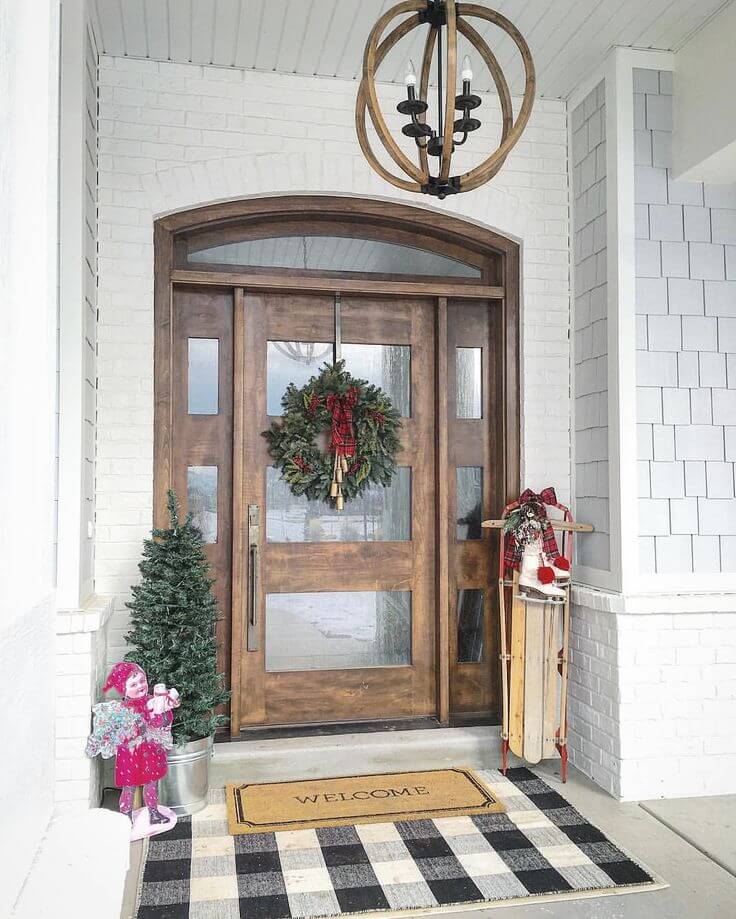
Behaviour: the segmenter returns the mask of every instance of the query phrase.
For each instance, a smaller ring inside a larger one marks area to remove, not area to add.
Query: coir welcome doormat
[[[172,831],[147,841],[135,916],[139,919],[308,919],[373,914],[382,918],[442,913],[657,890],[665,886],[591,824],[559,794],[525,768],[510,769],[506,778],[494,770],[477,772],[489,791],[506,805],[506,812],[233,836],[228,833],[224,789],[211,791],[211,805],[191,818],[181,818]],[[642,901],[636,915],[647,915],[649,905]],[[585,914],[598,915],[601,911],[592,906]],[[621,907],[608,910],[618,915]]]
[[[233,835],[321,828],[368,823],[481,814],[502,811],[503,807],[489,790],[471,770],[462,768],[270,783],[227,785],[228,828]]]

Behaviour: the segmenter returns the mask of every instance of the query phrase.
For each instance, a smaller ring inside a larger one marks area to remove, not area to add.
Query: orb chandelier
[[[371,31],[364,53],[362,77],[356,101],[356,128],[361,149],[372,168],[394,186],[413,192],[422,192],[444,199],[447,195],[470,191],[490,180],[502,167],[507,156],[519,139],[530,117],[535,93],[535,71],[529,48],[517,28],[498,12],[473,3],[459,3],[454,0],[403,0],[380,17]],[[502,120],[500,144],[486,159],[464,174],[452,175],[452,157],[455,149],[465,143],[469,135],[481,126],[481,120],[470,113],[481,107],[482,99],[470,90],[473,76],[471,56],[465,55],[461,68],[462,91],[456,96],[458,31],[467,40],[483,61],[493,79],[500,102]],[[428,26],[417,90],[417,75],[410,59],[404,77],[408,97],[397,105],[398,112],[409,118],[401,133],[415,141],[417,161],[413,162],[392,137],[380,108],[376,86],[376,72],[390,50],[407,34],[424,24]],[[512,39],[522,56],[526,78],[523,100],[515,119],[508,84],[496,57],[469,19],[480,19],[497,26]],[[389,156],[408,178],[395,175],[380,162],[371,148],[366,129],[366,108],[378,137]],[[437,118],[435,127],[426,121],[430,72],[436,54]],[[388,24],[405,13],[410,15],[383,37]]]

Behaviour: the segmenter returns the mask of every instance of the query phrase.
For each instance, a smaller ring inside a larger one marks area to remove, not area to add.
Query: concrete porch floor
[[[471,916],[518,919],[522,916],[543,919],[722,919],[736,915],[736,796],[627,803],[618,803],[573,768],[566,785],[560,784],[559,761],[550,759],[533,770],[613,840],[669,884],[667,889],[644,893],[528,905],[498,907],[433,914],[451,919]],[[498,768],[498,728],[457,728],[269,740],[217,745],[211,771],[212,788],[244,780],[267,781],[390,771],[405,768],[437,768],[453,764],[482,768]],[[121,919],[132,919],[141,864],[142,843],[134,843]]]

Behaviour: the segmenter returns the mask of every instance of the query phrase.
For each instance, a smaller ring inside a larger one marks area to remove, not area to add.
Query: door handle
[[[260,647],[260,633],[259,610],[260,605],[259,586],[260,542],[260,509],[258,505],[253,504],[248,506],[248,584],[246,596],[247,651],[257,651]]]

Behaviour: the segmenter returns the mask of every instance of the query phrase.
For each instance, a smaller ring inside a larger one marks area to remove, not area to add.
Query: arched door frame
[[[437,377],[447,365],[446,315],[448,299],[489,301],[492,310],[500,310],[501,327],[496,358],[502,362],[503,398],[502,412],[503,450],[497,454],[504,465],[499,477],[506,502],[520,493],[520,254],[517,242],[489,229],[434,211],[401,204],[353,197],[317,195],[292,195],[245,199],[200,207],[160,217],[154,224],[154,408],[154,526],[166,524],[166,492],[172,482],[172,291],[177,284],[288,291],[345,292],[437,298]],[[435,241],[438,250],[456,255],[462,251],[481,268],[481,280],[358,276],[313,272],[258,270],[225,270],[211,266],[186,266],[186,240],[200,233],[215,241],[220,233],[225,237],[236,227],[256,228],[285,221],[300,221],[310,227],[325,220],[355,229],[355,235],[365,236],[368,229],[375,238],[408,240],[409,235]],[[437,639],[440,648],[449,644],[449,607],[446,582],[447,552],[438,544]],[[447,496],[441,471],[447,466],[448,445],[442,422],[443,394],[437,389],[438,436],[437,441],[438,521],[447,522]],[[449,662],[446,655],[438,661],[438,715],[441,723],[449,720]]]

